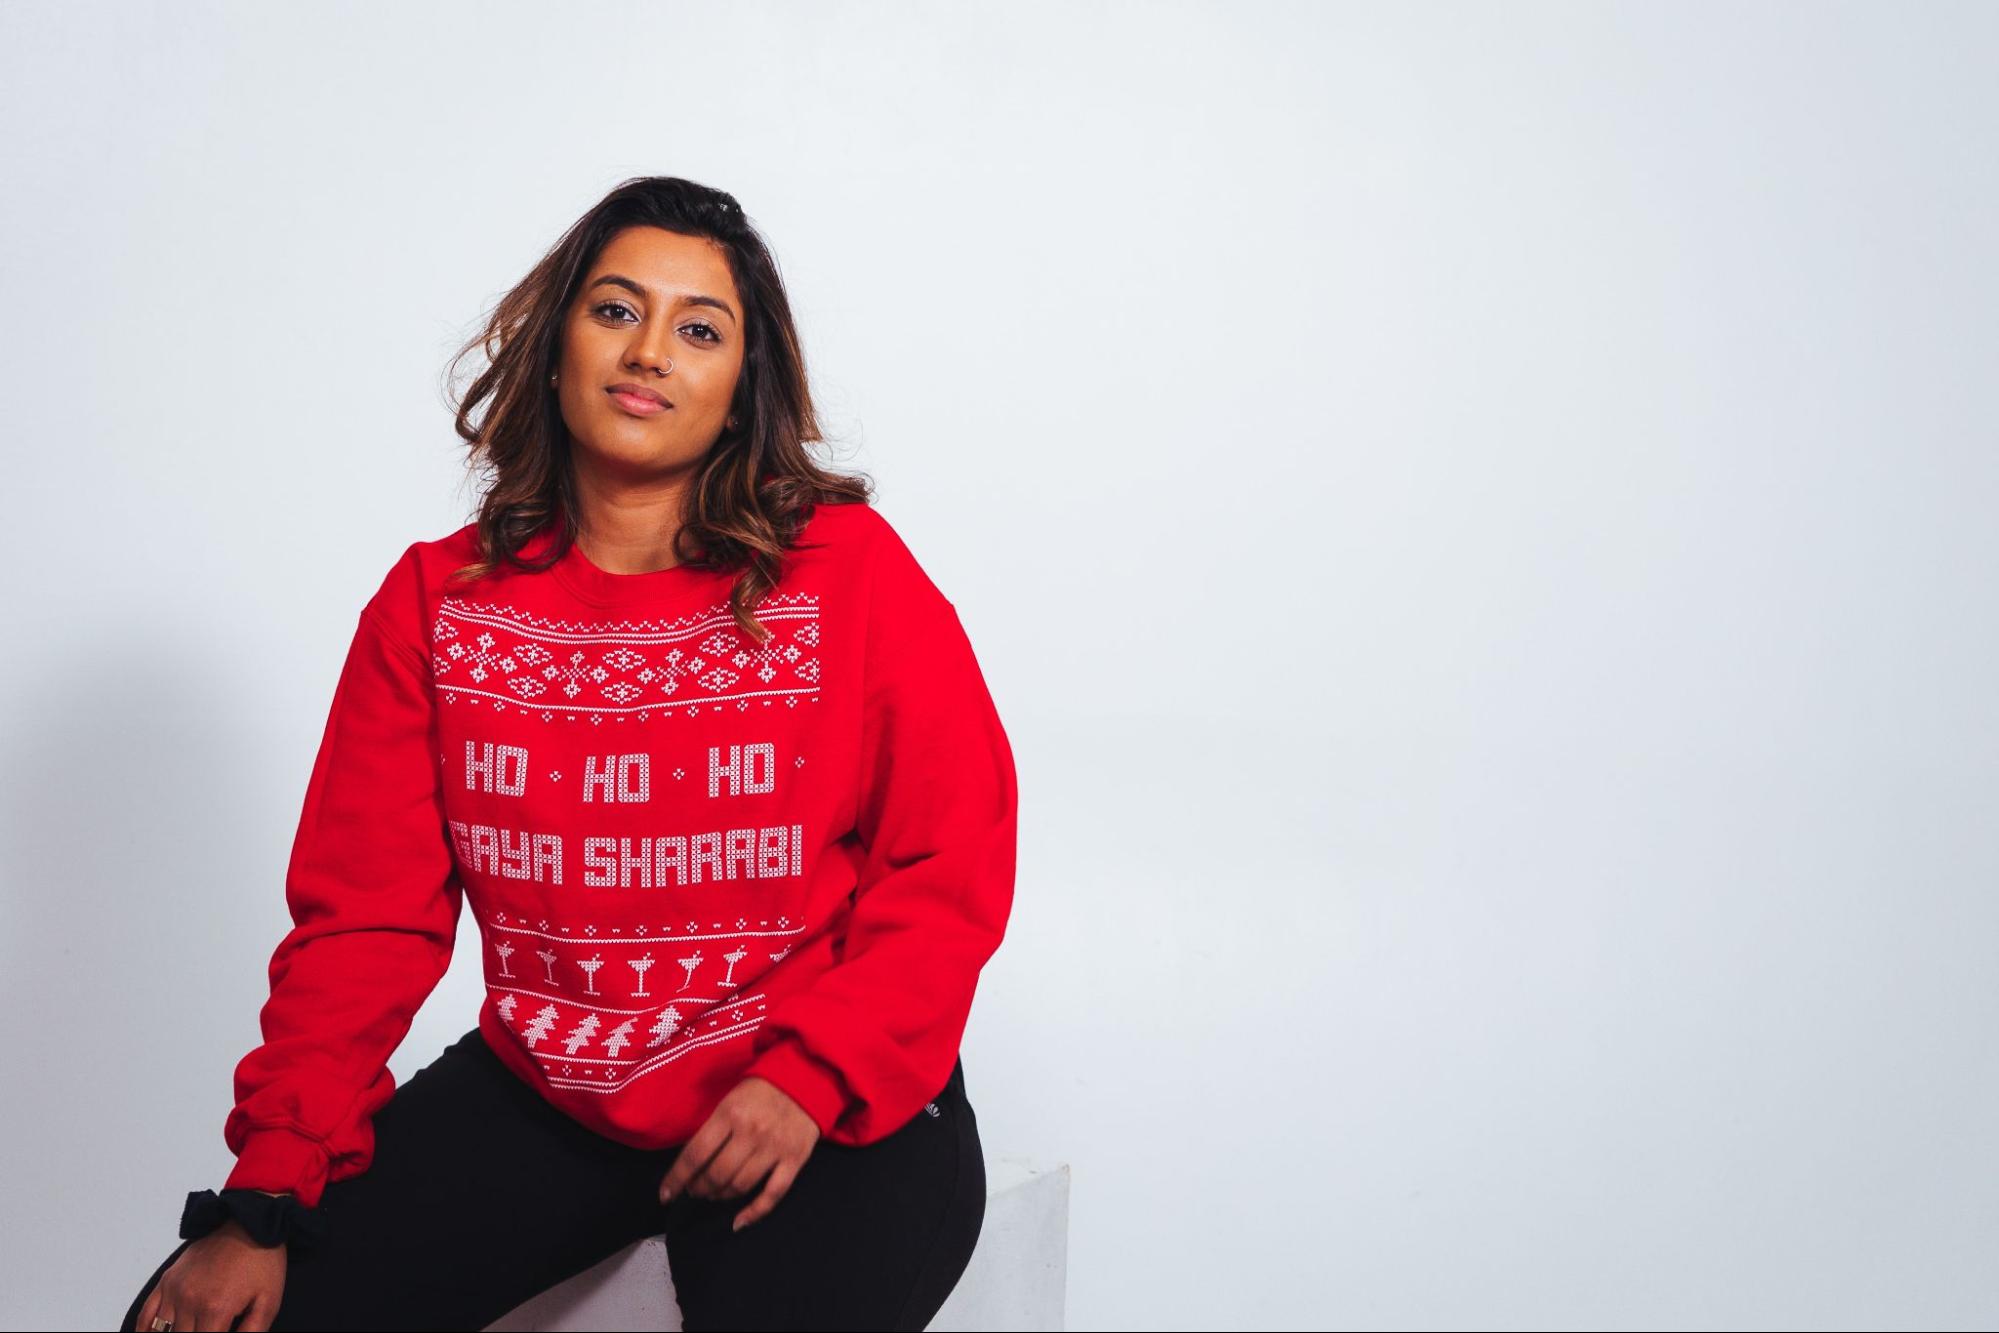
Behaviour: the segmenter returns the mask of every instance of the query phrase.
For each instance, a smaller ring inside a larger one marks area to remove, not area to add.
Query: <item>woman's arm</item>
[[[906,1123],[945,1084],[957,1055],[980,971],[1002,940],[1013,900],[1018,792],[1011,746],[956,610],[929,579],[897,533],[884,522],[875,539],[870,578],[858,834],[865,852],[841,960],[809,987],[776,1003],[752,1038],[757,1056],[746,1073],[770,1080],[799,1103],[830,1138],[855,1144],[876,1141]]]
[[[224,1186],[294,1194],[305,1207],[315,1206],[326,1184],[365,1171],[373,1156],[372,1118],[396,1086],[386,1063],[449,964],[462,898],[442,810],[427,659],[418,647],[413,547],[362,612],[335,693],[306,793],[286,877],[286,899],[294,923],[269,960],[270,994],[259,1015],[264,1042],[241,1059],[234,1072],[236,1103],[225,1121],[224,1138],[238,1159]]]

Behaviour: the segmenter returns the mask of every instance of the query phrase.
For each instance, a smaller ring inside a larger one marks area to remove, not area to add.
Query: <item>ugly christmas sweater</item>
[[[561,1110],[607,1137],[645,1149],[685,1143],[738,1080],[760,1075],[797,1100],[831,1142],[862,1146],[894,1132],[947,1082],[982,967],[999,944],[1012,907],[1017,793],[1009,743],[958,615],[887,521],[867,504],[819,504],[786,557],[788,569],[754,612],[771,636],[758,643],[727,609],[735,574],[683,566],[632,575],[600,570],[573,544],[543,573],[502,569],[478,583],[447,587],[446,575],[477,557],[474,527],[408,547],[361,612],[306,791],[285,885],[293,925],[272,954],[260,1045],[240,1061],[223,1137],[238,1159],[224,1187],[288,1191],[316,1206],[327,1183],[364,1172],[373,1157],[372,1119],[396,1086],[386,1063],[447,967],[463,902],[477,920],[485,991],[477,1025],[502,1062]],[[527,558],[564,546],[552,523],[522,548]]]

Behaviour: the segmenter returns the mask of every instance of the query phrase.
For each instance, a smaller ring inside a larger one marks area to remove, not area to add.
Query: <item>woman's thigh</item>
[[[375,1153],[367,1171],[327,1185],[320,1202],[329,1235],[319,1246],[289,1252],[284,1293],[272,1329],[478,1329],[540,1291],[598,1262],[652,1229],[658,1217],[656,1157],[597,1135],[554,1108],[501,1064],[475,1027],[397,1089],[374,1118]],[[128,1312],[126,1327],[161,1274],[186,1245],[184,1241],[146,1284]]]
[[[772,1212],[738,1233],[731,1230],[733,1219],[755,1195],[718,1200],[683,1194],[665,1207],[663,1228],[685,1329],[924,1329],[967,1266],[983,1222],[986,1198],[985,1171],[975,1114],[966,1095],[961,1062],[935,1101],[888,1138],[860,1148],[820,1141]]]

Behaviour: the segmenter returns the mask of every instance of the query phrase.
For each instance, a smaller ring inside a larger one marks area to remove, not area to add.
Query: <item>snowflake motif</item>
[[[559,771],[551,771],[548,778],[553,782],[561,782],[561,775]]]
[[[546,919],[539,920],[539,927],[544,930],[548,927],[549,923]]]
[[[475,682],[484,682],[489,674],[488,665],[495,666],[508,675],[518,669],[518,664],[511,656],[503,654],[495,655],[492,651],[497,640],[489,633],[482,633],[476,641],[477,653],[470,652],[461,644],[451,644],[446,653],[454,659],[469,657],[471,664],[470,675]]]
[[[791,919],[787,916],[780,916],[778,919],[778,925],[781,927],[787,927]]]
[[[740,1021],[742,1017],[742,1009],[739,1006],[731,1011],[731,1016],[733,1020]]]
[[[593,936],[597,933],[597,928],[593,925],[587,925],[585,928],[586,935]]]
[[[568,1075],[572,1073],[572,1067],[568,1065],[564,1065],[562,1068],[564,1074]]]
[[[579,678],[601,683],[605,675],[601,668],[585,668],[585,654],[579,650],[570,656],[568,668],[558,667],[552,663],[543,669],[542,676],[551,682],[560,681],[562,693],[572,699],[582,692],[582,687],[578,682]]]
[[[739,931],[747,926],[747,921],[745,918],[739,917],[736,922],[736,926]]]
[[[684,778],[685,774],[685,770],[681,768],[677,768],[673,770],[673,775],[676,780]]]
[[[694,921],[690,921],[687,926],[687,928],[690,932],[698,930],[698,923]]]
[[[805,761],[803,756],[800,755],[795,758],[795,767],[801,767]]]

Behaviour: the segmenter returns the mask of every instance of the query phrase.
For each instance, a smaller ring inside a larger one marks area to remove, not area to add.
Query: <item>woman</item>
[[[868,481],[821,471],[803,447],[820,438],[788,302],[772,258],[733,197],[677,178],[628,180],[582,218],[499,307],[479,340],[492,359],[459,406],[457,428],[489,475],[475,523],[405,550],[361,613],[310,780],[285,886],[295,925],[275,949],[260,1044],[239,1063],[224,1138],[238,1159],[222,1190],[191,1193],[178,1246],[131,1303],[125,1329],[477,1328],[645,1235],[664,1234],[685,1328],[923,1328],[962,1274],[984,1220],[984,1163],[957,1053],[979,971],[1002,940],[1013,893],[1017,790],[1011,749],[956,612],[870,503]],[[448,964],[462,902],[478,921],[486,992],[476,1027],[398,1089],[385,1064]]]

